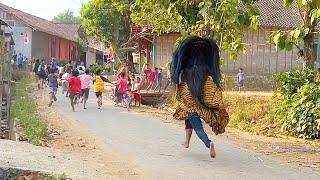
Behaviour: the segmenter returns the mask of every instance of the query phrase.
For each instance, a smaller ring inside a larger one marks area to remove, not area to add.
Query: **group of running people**
[[[105,83],[109,83],[114,86],[112,93],[112,97],[114,97],[115,106],[121,106],[129,109],[132,103],[134,102],[140,106],[141,104],[141,97],[140,93],[141,85],[141,81],[140,77],[130,76],[127,68],[122,68],[120,72],[117,75],[117,81],[111,83],[107,78],[102,75],[102,69],[97,69],[92,75],[87,67],[87,70],[83,67],[72,66],[71,62],[60,68],[54,59],[50,63],[46,64],[44,60],[42,61],[36,60],[34,67],[34,71],[37,77],[38,81],[38,88],[43,89],[44,87],[48,87],[49,95],[50,100],[48,106],[51,107],[54,102],[57,101],[57,97],[58,87],[61,87],[63,93],[66,97],[70,98],[70,104],[73,111],[75,111],[75,106],[82,102],[83,106],[83,109],[87,109],[87,102],[89,97],[91,85],[93,85],[94,92],[96,96],[98,109],[101,109],[103,101],[103,94],[105,90]]]

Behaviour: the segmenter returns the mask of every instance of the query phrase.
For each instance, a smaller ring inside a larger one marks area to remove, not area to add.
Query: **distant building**
[[[49,59],[53,57],[59,60],[68,61],[83,61],[89,64],[95,63],[96,58],[91,52],[85,51],[88,49],[94,49],[94,53],[99,53],[103,55],[104,48],[100,48],[96,51],[96,44],[102,44],[89,42],[86,49],[79,46],[79,32],[81,28],[79,24],[57,24],[42,18],[23,12],[0,3],[0,18],[6,21],[12,28],[9,33],[11,33],[14,41],[14,49],[16,53],[20,53],[29,58]]]

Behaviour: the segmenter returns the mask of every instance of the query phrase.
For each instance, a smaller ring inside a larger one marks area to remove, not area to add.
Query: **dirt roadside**
[[[34,91],[32,94],[37,106],[38,112],[42,119],[47,123],[49,132],[51,137],[51,141],[43,144],[55,150],[63,151],[75,155],[80,158],[88,164],[87,166],[95,167],[95,170],[86,172],[88,177],[94,177],[94,179],[105,179],[109,175],[116,178],[123,179],[144,179],[145,176],[143,172],[137,165],[130,163],[131,161],[122,156],[117,152],[107,147],[102,146],[104,143],[97,137],[92,136],[85,127],[81,126],[77,121],[61,115],[56,107],[48,108],[48,93],[44,90],[39,91]]]
[[[284,163],[301,166],[313,168],[315,170],[320,172],[320,141],[311,141],[305,140],[289,137],[284,136],[280,138],[261,136],[255,135],[248,133],[232,128],[227,128],[226,133],[225,133],[216,137],[207,125],[205,130],[214,138],[228,142],[257,153],[268,156],[272,159],[279,160]],[[149,119],[160,120],[173,126],[179,128],[184,128],[184,122],[178,121],[173,119],[171,110],[143,106],[139,108],[135,107],[132,110],[138,113],[144,114],[154,118]]]

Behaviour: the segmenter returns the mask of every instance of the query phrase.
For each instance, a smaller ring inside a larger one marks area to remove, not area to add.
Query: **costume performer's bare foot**
[[[182,145],[183,147],[188,148],[189,148],[189,144],[185,142],[183,142]]]
[[[214,143],[211,142],[210,145],[210,154],[211,158],[215,158],[216,156],[215,148],[214,147]]]

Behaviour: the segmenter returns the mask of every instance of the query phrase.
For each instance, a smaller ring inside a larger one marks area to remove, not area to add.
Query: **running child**
[[[58,87],[58,76],[54,73],[56,73],[56,69],[50,69],[48,76],[48,86],[50,98],[50,104],[49,102],[48,106],[51,107],[54,101],[57,101],[56,95]]]
[[[38,88],[41,89],[39,88],[43,89],[45,84],[45,80],[47,79],[46,75],[47,77],[45,70],[45,62],[43,59],[42,61],[38,68],[37,72],[38,78],[39,76]]]
[[[101,75],[101,69],[97,69],[95,73],[95,77],[93,81],[94,87],[94,91],[96,95],[97,99],[98,109],[101,109],[102,103],[102,95],[104,91],[105,83],[106,82],[113,84],[110,81]]]
[[[83,103],[83,108],[87,110],[86,105],[89,95],[90,88],[90,84],[93,80],[93,78],[90,74],[89,76],[89,69],[87,69],[83,72],[86,73],[80,77],[81,83],[82,94],[82,98],[81,102]]]
[[[69,82],[68,84],[69,79],[71,76],[71,69],[68,67],[65,72],[62,76],[61,80],[62,86],[62,94],[66,93],[66,97],[68,97],[69,92],[68,94],[69,84]]]
[[[115,104],[117,107],[121,101],[122,102],[125,99],[127,98],[128,82],[129,81],[125,78],[126,74],[122,72],[120,75],[120,77],[118,81],[118,89],[116,93]]]
[[[81,92],[81,81],[79,77],[78,78],[79,73],[78,70],[74,69],[72,72],[72,76],[69,79],[69,95],[71,106],[74,113],[75,109],[74,105],[77,104],[77,100],[79,99]]]

